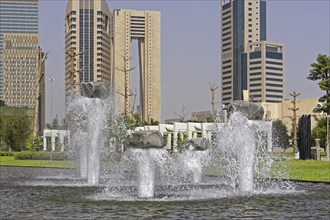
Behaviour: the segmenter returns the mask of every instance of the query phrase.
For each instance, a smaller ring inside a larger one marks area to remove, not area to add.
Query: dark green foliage
[[[318,104],[316,108],[315,107],[314,112],[326,112],[329,116],[330,114],[330,56],[319,54],[317,58],[317,63],[313,63],[311,64],[312,70],[311,68],[310,73],[307,79],[314,81],[319,81],[319,85],[321,90],[325,91],[325,95],[319,98],[319,102],[321,102],[324,104]]]
[[[316,144],[315,139],[318,138],[320,139],[320,146],[323,148],[327,147],[326,146],[326,139],[327,131],[326,129],[327,125],[327,121],[325,117],[319,119],[315,119],[318,121],[317,125],[312,131],[312,146],[316,146]]]
[[[177,148],[178,152],[180,152],[181,153],[184,148],[184,147],[188,142],[188,134],[186,133],[178,133],[177,140]]]
[[[43,150],[43,141],[42,137],[37,137],[33,135],[31,135],[28,141],[28,149],[32,151],[39,151]]]
[[[281,120],[277,120],[272,123],[272,134],[273,146],[275,147],[279,147],[286,148],[290,146],[289,140],[290,138],[286,127]]]
[[[7,145],[5,146],[11,147],[12,150],[17,151],[21,151],[25,149],[27,145],[27,141],[29,137],[32,132],[31,127],[31,121],[27,115],[26,113],[22,113],[14,116],[1,116],[0,119],[0,141],[2,145]]]
[[[68,156],[63,152],[19,152],[14,154],[16,160],[46,160],[61,161],[68,160]]]
[[[16,154],[14,152],[4,151],[0,151],[0,156],[13,156]]]

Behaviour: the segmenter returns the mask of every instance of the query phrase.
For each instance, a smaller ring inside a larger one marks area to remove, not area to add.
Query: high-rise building
[[[228,104],[230,101],[243,99],[242,91],[247,89],[247,77],[243,60],[243,54],[247,52],[248,47],[248,43],[259,41],[266,40],[266,2],[258,0],[222,0],[221,20],[222,32],[222,47],[221,56],[222,62],[221,67],[222,73],[221,81],[222,79],[222,104]]]
[[[113,58],[111,61],[112,77],[112,83],[116,100],[117,112],[131,112],[130,95],[130,77],[132,50],[132,41],[137,39],[139,52],[140,76],[139,85],[140,83],[140,102],[139,109],[143,121],[151,122],[153,120],[160,121],[161,111],[161,101],[160,74],[161,70],[160,53],[161,48],[160,39],[160,11],[147,11],[125,10],[114,10],[112,20],[112,27],[111,42]]]
[[[77,85],[83,82],[105,82],[110,86],[110,16],[111,16],[107,2],[104,0],[93,1],[95,0],[68,0],[66,11],[65,26],[65,45],[66,55],[65,59],[66,75],[65,79],[66,93],[66,98],[68,98],[71,87],[78,89]],[[73,78],[70,79],[71,73],[70,71],[76,72]],[[71,59],[69,53],[74,61],[72,64]]]
[[[0,100],[4,99],[4,71],[3,67],[4,65],[3,60],[4,38],[4,34],[27,34],[38,35],[39,26],[39,22],[38,15],[39,11],[38,0],[1,0],[0,3]],[[27,70],[32,74],[31,69]],[[12,41],[13,40],[13,36],[11,36]],[[24,41],[22,42],[26,45]],[[20,57],[16,57],[20,59]]]
[[[284,97],[284,48],[283,44],[273,42],[265,41],[259,41],[261,42],[248,43],[248,50],[246,54],[246,66],[247,82],[249,94],[251,99],[255,102],[262,102],[273,103],[282,102]]]
[[[4,87],[3,92],[4,101],[7,106],[16,107],[22,107],[35,108],[36,86],[36,79],[38,68],[38,57],[39,51],[38,38],[38,34],[4,34],[3,37],[4,41],[3,54],[3,83]]]

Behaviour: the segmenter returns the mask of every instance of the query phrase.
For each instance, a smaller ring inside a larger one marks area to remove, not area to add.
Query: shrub
[[[15,155],[14,152],[4,151],[0,151],[0,156],[14,156]]]
[[[14,154],[16,160],[48,160],[61,161],[68,160],[68,156],[63,152],[19,152]]]

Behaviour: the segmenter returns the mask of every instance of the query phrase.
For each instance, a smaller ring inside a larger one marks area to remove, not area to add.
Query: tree
[[[314,112],[326,112],[329,116],[330,114],[330,56],[319,54],[317,58],[317,63],[312,63],[311,66],[312,68],[307,79],[314,81],[319,81],[319,88],[327,93],[323,96],[319,98],[319,102],[324,103],[322,104],[318,104],[316,108],[315,107]]]
[[[52,129],[57,130],[61,129],[61,127],[66,125],[62,124],[62,126],[61,126],[60,126],[58,118],[58,115],[56,115],[55,119],[54,117],[52,122],[51,124],[49,123],[46,124],[46,128],[48,129]],[[63,121],[61,122],[63,123]]]
[[[281,120],[277,120],[272,123],[272,133],[273,145],[277,147],[279,147],[286,148],[290,146],[289,140],[290,138],[286,127]]]
[[[32,132],[31,127],[31,121],[27,115],[25,114],[21,114],[21,115],[6,117],[1,119],[2,129],[1,127],[2,133],[1,138],[3,142],[13,149],[15,151],[20,151],[25,149],[27,145],[27,141]]]
[[[321,117],[323,118],[316,118],[317,122],[318,121],[317,125],[312,131],[312,146],[316,146],[316,144],[315,139],[319,138],[320,140],[320,147],[324,148],[326,147],[326,143],[327,127],[327,122],[326,117]]]

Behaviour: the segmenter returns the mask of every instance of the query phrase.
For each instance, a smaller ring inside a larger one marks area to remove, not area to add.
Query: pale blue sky
[[[116,1],[107,1],[111,10],[116,9],[157,10],[161,11],[162,75],[162,119],[174,118],[178,116],[173,112],[180,112],[184,104],[189,117],[191,112],[210,110],[211,106],[210,101],[209,82],[220,85],[220,0],[210,0],[152,1],[144,1],[136,0],[132,1],[118,0]],[[322,93],[315,82],[305,80],[310,68],[310,63],[314,62],[318,53],[330,54],[330,22],[330,4],[328,0],[267,0],[267,40],[284,43],[286,52],[286,81],[285,86],[286,98],[289,98],[288,93],[295,90],[301,93],[301,98],[319,97]],[[40,0],[40,43],[43,49],[49,53],[46,69],[46,79],[54,78],[53,87],[53,116],[63,117],[64,113],[64,17],[67,0]],[[47,93],[46,118],[50,122],[50,84],[47,80]],[[220,87],[215,98],[220,101]]]

